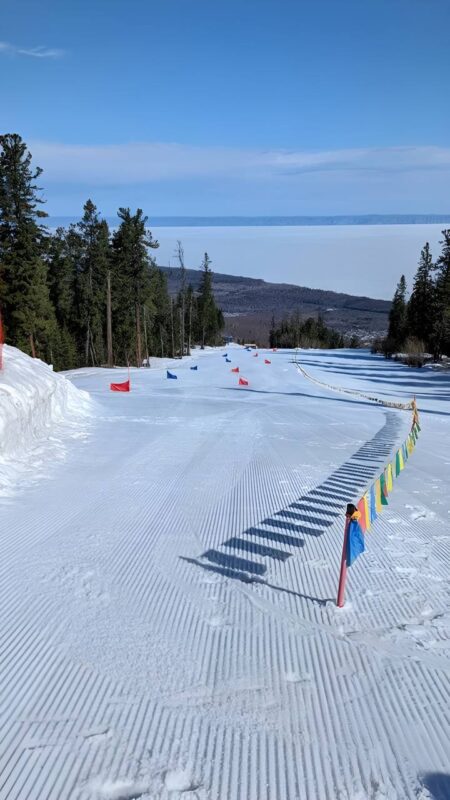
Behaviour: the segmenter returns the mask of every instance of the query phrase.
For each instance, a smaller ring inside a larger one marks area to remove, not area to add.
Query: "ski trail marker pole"
[[[337,605],[340,609],[344,606],[345,590],[347,571],[347,549],[348,535],[351,518],[356,509],[356,507],[352,504],[348,504],[346,512],[346,520],[345,524],[343,545],[341,561],[340,573],[338,590],[337,601]]]

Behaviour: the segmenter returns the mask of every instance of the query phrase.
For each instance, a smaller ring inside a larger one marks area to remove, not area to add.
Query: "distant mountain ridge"
[[[237,338],[255,339],[261,344],[267,343],[272,315],[278,323],[285,316],[297,311],[304,317],[322,314],[327,325],[347,334],[356,333],[361,336],[375,336],[386,332],[389,310],[391,305],[390,301],[298,286],[284,283],[271,283],[258,279],[214,273],[213,278],[214,295],[226,318],[226,331]],[[169,291],[172,295],[176,295],[180,285],[180,273],[178,268],[160,267],[167,276]],[[197,290],[201,276],[201,270],[186,269],[186,280]]]
[[[357,215],[301,216],[278,215],[264,216],[150,216],[149,220],[152,227],[240,227],[255,226],[260,227],[283,226],[321,226],[366,225],[435,224],[450,225],[450,213],[448,214],[379,214]],[[47,224],[53,227],[65,227],[80,220],[78,216],[49,216]],[[106,221],[113,227],[118,224],[117,216],[105,216]]]

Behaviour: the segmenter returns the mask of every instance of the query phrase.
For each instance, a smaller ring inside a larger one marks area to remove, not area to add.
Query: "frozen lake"
[[[186,267],[198,268],[206,249],[211,259],[213,271],[305,286],[380,298],[391,299],[398,279],[403,272],[410,286],[416,270],[421,248],[428,241],[435,259],[440,251],[439,243],[444,224],[385,225],[232,227],[152,227],[153,234],[160,241],[160,247],[156,254],[159,265],[176,265],[174,251],[177,238],[182,241],[185,251]]]

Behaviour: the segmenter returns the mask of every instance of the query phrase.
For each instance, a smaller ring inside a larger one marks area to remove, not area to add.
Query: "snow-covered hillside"
[[[301,363],[317,381],[404,403],[416,394],[422,427],[418,445],[394,485],[387,507],[366,536],[366,551],[349,570],[346,606],[338,610],[335,603],[346,503],[356,500],[404,440],[411,424],[411,413],[377,405],[360,396],[335,392],[300,375],[289,352],[254,354],[234,347],[202,355],[170,367],[179,380],[166,380],[165,369],[133,370],[131,394],[110,393],[108,382],[127,378],[121,371],[81,370],[69,376],[76,389],[88,390],[92,402],[88,439],[64,438],[66,459],[50,469],[52,480],[40,480],[16,497],[0,500],[0,800],[372,800],[441,800],[450,797],[450,622],[449,599],[450,545],[450,376],[403,367],[362,351],[300,352]],[[68,392],[64,411],[84,404],[84,395]],[[48,368],[33,361],[31,369],[51,382],[57,379]],[[50,468],[46,449],[40,453],[45,475]],[[250,385],[238,387],[236,365]],[[40,431],[49,432],[50,417],[44,415]],[[77,429],[86,434],[86,418]]]
[[[51,465],[45,463],[64,456],[67,444],[66,440],[68,436],[82,435],[80,426],[90,412],[91,405],[88,393],[78,389],[62,375],[54,373],[51,367],[38,359],[31,358],[16,348],[4,345],[3,358],[3,368],[0,372],[0,496],[11,493],[23,479],[35,478]]]

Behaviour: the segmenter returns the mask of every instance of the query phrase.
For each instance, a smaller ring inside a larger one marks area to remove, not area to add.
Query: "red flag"
[[[239,367],[235,367],[237,368],[232,368],[231,371],[233,373],[239,373]]]
[[[110,386],[111,391],[122,392],[130,392],[130,380],[127,380],[127,381],[119,383],[111,383]]]
[[[239,380],[239,385],[246,386],[250,385],[249,384],[248,380],[242,377],[240,377]]]
[[[254,353],[253,357],[258,357],[258,353]]]
[[[271,364],[271,361],[267,359],[265,359],[264,362],[266,364]]]

